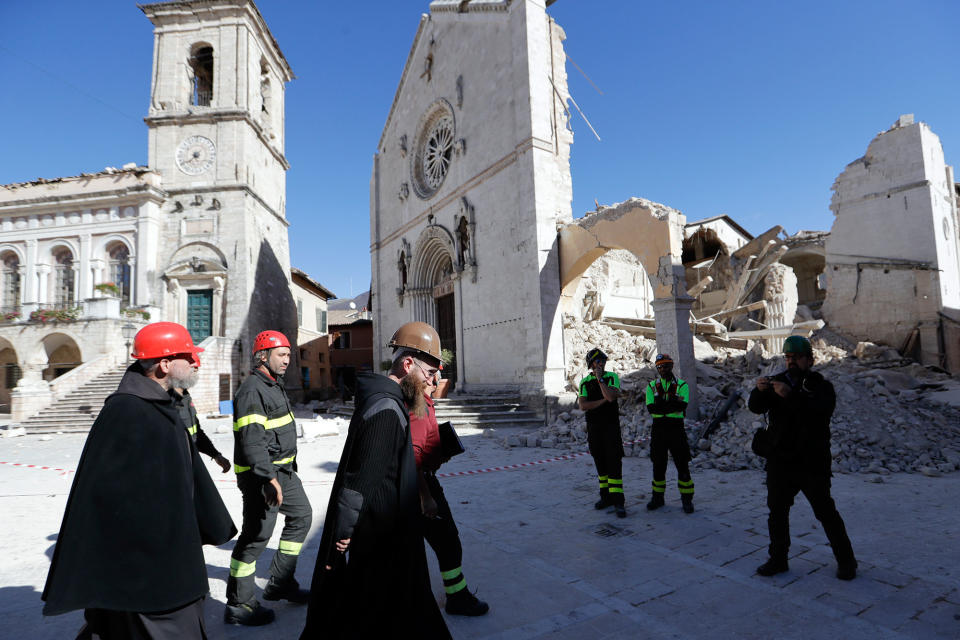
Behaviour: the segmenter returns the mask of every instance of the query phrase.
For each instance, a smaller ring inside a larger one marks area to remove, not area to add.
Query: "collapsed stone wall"
[[[853,343],[825,328],[812,337],[817,370],[833,383],[837,394],[837,407],[831,424],[833,471],[884,474],[903,472],[936,475],[960,469],[960,410],[933,400],[939,390],[956,382],[941,370],[902,358],[896,350],[867,343]],[[754,432],[764,424],[764,416],[751,413],[745,405],[757,377],[777,373],[785,368],[782,357],[766,351],[759,342],[749,350],[714,348],[696,338],[697,380],[701,396],[700,417],[688,417],[688,436],[697,454],[693,468],[716,468],[720,470],[763,469],[763,460],[751,453],[750,445]],[[566,374],[570,407],[537,432],[505,439],[507,446],[531,446],[587,451],[584,413],[575,407],[572,396],[586,371],[585,354],[591,346],[600,346],[609,356],[607,368],[620,374],[623,392],[620,402],[621,430],[627,456],[648,456],[651,421],[642,396],[646,385],[656,374],[652,361],[656,351],[655,341],[598,323],[570,323],[566,327],[571,343]],[[710,439],[697,439],[704,427],[735,390],[742,395]]]

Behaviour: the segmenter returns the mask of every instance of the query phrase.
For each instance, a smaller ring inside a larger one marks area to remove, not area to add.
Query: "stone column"
[[[35,271],[37,279],[37,291],[36,300],[41,306],[51,302],[48,296],[49,288],[49,278],[51,271],[50,265],[46,264],[36,264]]]
[[[92,242],[90,234],[82,234],[79,238],[79,267],[78,271],[79,277],[76,278],[76,285],[77,291],[75,296],[78,302],[86,299],[92,297],[93,289],[92,275],[90,265],[92,257],[91,252],[91,246]]]
[[[223,296],[225,288],[225,278],[218,276],[213,278],[214,285],[212,302],[213,308],[213,314],[211,331],[213,336],[224,336],[225,324],[223,314]]]
[[[33,302],[38,302],[38,298],[36,269],[37,249],[37,243],[35,239],[28,239],[26,242],[25,270],[22,282],[22,298],[24,303]]]
[[[652,304],[655,316],[657,349],[659,353],[668,353],[675,360],[674,373],[687,382],[691,393],[686,415],[688,420],[699,420],[696,361],[693,346],[693,336],[690,326],[690,315],[694,300],[688,296],[684,298],[665,298],[655,299]]]

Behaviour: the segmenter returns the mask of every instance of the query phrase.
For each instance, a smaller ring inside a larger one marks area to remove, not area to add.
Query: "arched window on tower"
[[[75,296],[73,260],[73,253],[67,247],[59,247],[52,252],[55,260],[54,275],[54,303],[57,308],[63,308],[72,307],[75,302]]]
[[[131,281],[131,268],[129,262],[129,250],[125,244],[118,242],[109,247],[108,251],[109,259],[109,268],[110,280],[118,287],[122,305],[127,307],[130,303]]]
[[[2,255],[2,280],[0,280],[0,287],[2,287],[0,302],[0,312],[5,313],[19,312],[20,306],[21,278],[19,269],[20,265],[19,258],[16,253],[10,251]]]
[[[207,45],[196,46],[188,61],[191,72],[192,80],[190,99],[190,104],[198,106],[210,106],[213,98],[213,48]]]

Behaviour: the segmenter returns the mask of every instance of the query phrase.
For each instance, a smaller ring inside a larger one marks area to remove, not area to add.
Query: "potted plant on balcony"
[[[94,285],[94,289],[103,295],[107,296],[116,297],[120,297],[120,290],[119,286],[112,282],[105,282]]]
[[[437,389],[433,396],[436,398],[445,398],[452,388],[450,379],[441,373],[441,378],[438,384]],[[441,349],[441,355],[442,369],[448,374],[454,365],[455,355],[453,351],[448,349]]]

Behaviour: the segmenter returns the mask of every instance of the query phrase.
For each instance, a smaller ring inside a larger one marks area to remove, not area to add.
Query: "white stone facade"
[[[430,14],[422,18],[375,156],[371,186],[371,246],[374,319],[374,362],[390,357],[386,344],[397,326],[411,320],[424,320],[437,326],[445,347],[455,350],[458,389],[475,391],[511,388],[535,395],[563,389],[564,360],[558,303],[560,295],[557,243],[557,224],[570,221],[571,183],[568,158],[573,135],[567,125],[567,89],[562,29],[545,13],[543,2],[528,0],[482,2],[432,2]]]
[[[902,116],[891,128],[875,137],[864,156],[849,164],[834,182],[831,208],[837,216],[826,243],[827,294],[822,315],[831,327],[859,338],[900,348],[909,344],[913,331],[918,333],[917,355],[923,363],[945,366],[957,348],[947,336],[947,326],[960,308],[960,238],[958,234],[957,202],[952,168],[945,163],[941,142],[925,123],[914,122],[912,116]]]
[[[28,364],[21,352],[39,353],[36,347],[13,340],[20,323],[30,323],[32,311],[51,308],[72,309],[97,296],[118,294],[124,307],[145,310],[152,320],[170,320],[186,325],[198,340],[217,337],[215,353],[201,368],[200,411],[215,411],[222,375],[230,375],[233,389],[249,368],[253,335],[264,329],[278,329],[297,341],[296,307],[291,292],[290,259],[285,211],[284,86],[294,75],[252,0],[182,0],[140,6],[155,28],[150,102],[147,116],[148,168],[130,165],[97,173],[0,187],[0,301],[7,326],[0,326],[0,339],[8,339],[13,355],[0,349],[0,361]],[[103,342],[124,348],[116,321]],[[294,354],[289,386],[299,388],[299,368]],[[119,279],[120,291],[96,287]],[[69,323],[56,322],[44,331],[61,331]],[[94,355],[77,344],[83,363]],[[142,315],[128,318],[142,326]],[[88,311],[71,312],[89,319]]]

